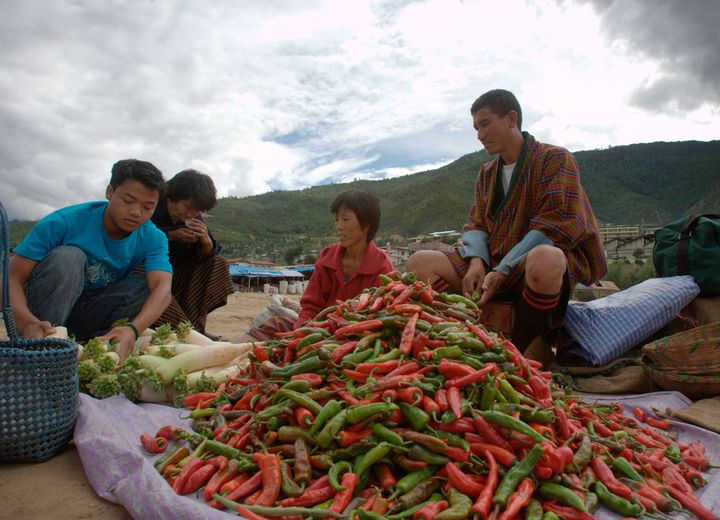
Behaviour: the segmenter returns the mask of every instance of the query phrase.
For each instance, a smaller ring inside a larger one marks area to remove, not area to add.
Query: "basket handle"
[[[9,232],[7,214],[1,202],[0,203],[0,220],[2,235],[2,245],[0,253],[0,263],[2,266],[2,312],[7,334],[10,340],[14,340],[18,338],[18,334],[14,320],[10,303],[8,275],[8,268],[10,260],[9,247]]]

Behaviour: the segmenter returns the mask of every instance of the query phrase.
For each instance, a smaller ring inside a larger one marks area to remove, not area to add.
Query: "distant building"
[[[429,241],[415,242],[408,244],[408,246],[395,246],[389,243],[388,242],[385,249],[396,268],[401,271],[404,270],[408,259],[414,252],[421,250],[434,250],[446,252],[451,251],[454,247],[438,240]]]

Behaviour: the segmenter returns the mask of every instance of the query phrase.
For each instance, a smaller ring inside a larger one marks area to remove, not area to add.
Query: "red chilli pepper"
[[[323,377],[318,374],[312,373],[306,374],[298,374],[291,376],[290,380],[304,380],[308,381],[311,387],[315,388],[321,385],[323,381]]]
[[[445,467],[450,484],[464,494],[469,496],[473,499],[477,499],[485,487],[485,486],[470,479],[468,475],[461,471],[454,462],[450,462],[445,465]]]
[[[597,477],[610,491],[624,498],[628,499],[632,498],[632,492],[629,487],[617,479],[609,467],[601,457],[593,457],[591,464],[592,469],[594,470]]]
[[[297,420],[299,426],[306,428],[310,426],[314,421],[314,416],[310,410],[302,406],[298,406],[294,411],[296,420]]]
[[[384,327],[384,324],[381,320],[373,319],[355,323],[338,328],[335,332],[335,337],[338,339],[342,339],[349,334],[359,334],[365,332],[377,330]]]
[[[432,502],[424,506],[413,514],[413,520],[433,520],[437,514],[443,511],[449,507],[449,502],[445,500],[441,500],[436,502]]]
[[[140,440],[144,448],[148,453],[155,454],[164,452],[167,448],[168,443],[166,438],[161,436],[155,437],[147,433],[145,433],[140,436]]]
[[[188,475],[188,476],[180,490],[179,494],[185,495],[196,491],[206,484],[217,471],[217,467],[213,464],[204,464]]]
[[[647,418],[647,415],[645,411],[640,408],[636,407],[631,411],[637,420],[642,422],[646,422]]]
[[[357,475],[351,472],[343,473],[340,484],[345,488],[345,490],[338,492],[328,510],[337,513],[341,513],[348,505],[353,496],[356,487],[358,483],[358,479]]]
[[[457,386],[450,386],[447,391],[448,403],[453,414],[455,415],[456,419],[460,419],[462,416],[462,404],[460,391]]]
[[[159,429],[154,437],[161,437],[171,441],[174,437],[174,433],[177,428],[172,425],[168,424]]]
[[[489,363],[480,370],[475,371],[471,374],[448,380],[444,383],[446,388],[456,387],[461,388],[473,383],[481,381],[488,373],[495,371],[497,367],[495,363]]]
[[[441,412],[446,412],[449,408],[449,404],[447,398],[447,390],[441,388],[441,389],[437,390],[435,394],[435,399],[439,407]]]
[[[493,496],[498,483],[498,467],[492,454],[487,450],[483,450],[483,455],[488,462],[489,468],[488,475],[485,487],[477,499],[472,508],[473,512],[478,513],[482,516],[483,520],[487,520],[492,501]]]
[[[409,354],[411,350],[417,322],[419,318],[419,314],[414,314],[408,321],[402,333],[401,340],[398,348],[401,354],[405,356]]]
[[[524,478],[520,483],[516,491],[509,497],[503,513],[498,518],[498,520],[511,520],[516,518],[521,509],[525,507],[529,503],[535,488],[533,480],[529,478]]]
[[[652,417],[648,417],[646,421],[648,425],[653,426],[653,427],[665,430],[669,430],[671,425],[670,426],[670,421],[657,419]]]
[[[272,506],[278,498],[280,493],[281,475],[281,468],[279,456],[275,454],[264,455],[260,453],[255,453],[252,460],[259,466],[262,476],[262,492],[254,504],[261,506]]]

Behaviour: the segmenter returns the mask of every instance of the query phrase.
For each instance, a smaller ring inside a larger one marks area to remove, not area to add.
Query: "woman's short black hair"
[[[110,185],[113,189],[117,189],[125,180],[130,179],[136,180],[144,185],[147,188],[157,190],[162,198],[165,187],[165,182],[162,174],[159,169],[149,162],[135,159],[124,159],[116,162],[112,167]]]
[[[336,215],[341,208],[345,207],[355,213],[362,228],[367,227],[368,230],[366,239],[368,243],[373,240],[379,227],[381,213],[380,208],[379,201],[376,195],[368,191],[362,190],[350,190],[340,194],[333,202],[331,206],[331,213]]]
[[[167,186],[166,198],[171,201],[175,202],[183,200],[191,200],[194,208],[200,211],[208,211],[217,205],[217,193],[216,188],[211,178],[207,175],[193,169],[186,169],[176,174],[173,178],[168,181]]]

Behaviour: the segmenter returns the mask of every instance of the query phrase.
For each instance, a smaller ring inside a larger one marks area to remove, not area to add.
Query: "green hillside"
[[[461,228],[472,200],[473,187],[479,166],[490,158],[484,151],[464,156],[440,169],[391,179],[319,186],[297,191],[278,191],[250,197],[221,199],[210,215],[209,226],[225,247],[223,255],[230,257],[267,257],[281,263],[286,252],[300,246],[305,253],[317,250],[334,240],[333,218],[329,211],[332,200],[344,190],[360,187],[375,192],[381,200],[382,219],[378,237],[382,244],[393,235],[409,237],[427,233]],[[614,147],[602,150],[582,151],[575,154],[581,169],[581,180],[601,223],[657,226],[691,212],[720,212],[720,141],[703,142],[690,141],[671,143],[662,142]],[[11,225],[11,242],[15,242],[28,231],[28,222]]]

